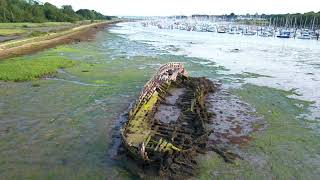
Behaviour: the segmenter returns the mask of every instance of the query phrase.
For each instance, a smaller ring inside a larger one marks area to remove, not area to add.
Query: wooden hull
[[[215,91],[216,87],[211,81],[205,78],[197,78],[189,77],[182,64],[178,63],[172,63],[162,66],[152,79],[147,83],[142,91],[140,96],[135,105],[130,111],[128,121],[124,126],[121,132],[123,144],[129,154],[137,160],[146,164],[155,163],[158,165],[160,174],[169,176],[184,175],[193,175],[196,168],[196,163],[194,159],[198,153],[206,151],[208,137],[211,132],[207,127],[210,122],[210,113],[208,113],[205,103],[205,98],[208,93]]]

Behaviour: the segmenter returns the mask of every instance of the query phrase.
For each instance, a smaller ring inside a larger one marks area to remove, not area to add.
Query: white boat
[[[291,38],[291,36],[292,36],[290,31],[281,31],[279,35],[276,36],[279,38]]]
[[[228,34],[238,34],[238,32],[237,27],[233,27],[229,30]]]
[[[251,36],[256,35],[256,32],[254,31],[247,31],[242,34],[244,35]]]
[[[227,28],[223,26],[219,26],[221,27],[218,27],[217,32],[220,33],[226,33],[227,32]]]
[[[207,32],[216,32],[216,28],[213,26],[211,25],[207,27]]]
[[[299,39],[303,39],[307,40],[312,39],[312,34],[310,32],[306,31],[305,31],[303,32],[302,32],[300,36],[296,37]]]
[[[273,36],[272,32],[266,31],[264,31],[260,33],[259,36],[264,37],[272,37]]]

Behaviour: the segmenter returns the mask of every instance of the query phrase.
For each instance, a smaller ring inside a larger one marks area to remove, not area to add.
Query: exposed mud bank
[[[264,129],[267,127],[266,121],[260,116],[256,115],[256,110],[247,103],[242,101],[237,97],[233,95],[226,89],[221,88],[215,92],[209,95],[206,101],[209,105],[209,112],[213,113],[215,117],[212,117],[212,123],[211,127],[214,132],[210,136],[211,144],[215,144],[226,147],[227,146],[232,146],[236,148],[242,147],[248,144],[252,138],[251,136],[253,132]]]

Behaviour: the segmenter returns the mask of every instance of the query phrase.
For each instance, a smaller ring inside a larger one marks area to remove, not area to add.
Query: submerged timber
[[[145,86],[141,93],[139,98],[134,106],[129,113],[128,121],[121,131],[122,138],[124,146],[128,153],[138,161],[146,165],[155,166],[159,171],[159,175],[172,177],[191,176],[195,173],[197,168],[195,158],[199,153],[204,153],[208,150],[207,144],[209,135],[213,132],[209,128],[212,114],[207,111],[205,100],[207,95],[216,91],[217,87],[213,82],[205,78],[201,78],[189,77],[187,72],[181,63],[170,63],[161,67],[151,80]],[[214,149],[227,161],[231,161],[236,157],[232,154],[218,149]]]

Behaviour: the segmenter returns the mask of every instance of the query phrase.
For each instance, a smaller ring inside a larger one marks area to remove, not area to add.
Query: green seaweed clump
[[[74,65],[75,65],[75,61],[67,59],[63,57],[57,56],[49,56],[45,57],[32,59],[24,58],[14,58],[10,59],[0,62],[0,80],[7,81],[15,81],[15,82],[35,80],[50,74],[56,73],[57,69],[62,68],[70,67]]]

